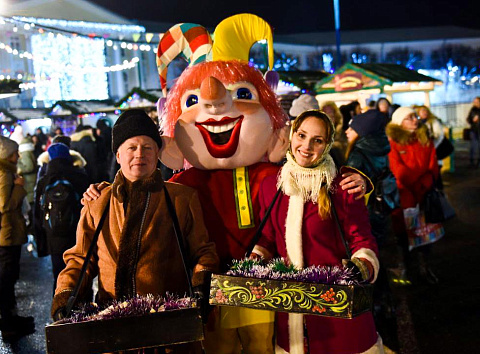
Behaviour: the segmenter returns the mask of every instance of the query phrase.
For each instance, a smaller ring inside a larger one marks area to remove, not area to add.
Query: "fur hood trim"
[[[30,151],[34,152],[34,145],[31,143],[24,143],[19,145],[19,153]]]
[[[74,150],[70,150],[70,157],[71,155],[73,161],[73,165],[76,167],[83,168],[85,167],[87,163],[85,159],[81,156],[81,154]],[[37,164],[40,166],[44,165],[49,163],[50,159],[47,151],[46,151],[39,155],[37,159]]]
[[[414,131],[416,132],[411,132],[403,128],[399,125],[393,123],[389,123],[386,127],[386,133],[388,137],[397,143],[402,145],[406,145],[418,139],[422,145],[427,145],[430,140],[428,134],[428,129],[425,125],[421,125]]]
[[[92,132],[88,129],[89,130],[85,130],[72,134],[70,137],[72,142],[76,142],[81,140],[81,139],[85,137],[89,137],[94,141],[95,141],[95,137],[94,137]]]

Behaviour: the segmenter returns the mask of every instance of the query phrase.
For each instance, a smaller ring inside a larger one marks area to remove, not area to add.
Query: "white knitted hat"
[[[305,111],[310,110],[318,110],[319,106],[318,102],[315,97],[312,96],[308,94],[303,94],[299,96],[299,97],[292,101],[292,106],[289,111],[290,116],[295,117],[299,116],[299,115]]]
[[[404,119],[409,115],[413,113],[414,114],[416,114],[414,110],[412,108],[406,107],[398,107],[394,112],[392,116],[392,120],[391,121],[392,123],[397,125],[401,125]]]
[[[0,159],[6,159],[10,156],[16,151],[18,151],[19,145],[14,141],[8,138],[1,136],[0,137]]]

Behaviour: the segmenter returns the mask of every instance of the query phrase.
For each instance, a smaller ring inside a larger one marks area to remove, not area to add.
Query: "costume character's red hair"
[[[269,115],[274,129],[282,128],[289,119],[279,104],[274,93],[264,79],[261,73],[257,69],[239,61],[214,61],[208,62],[200,63],[186,69],[178,79],[174,86],[168,94],[164,113],[162,119],[162,126],[163,134],[170,137],[174,137],[174,127],[181,113],[181,97],[187,90],[199,88],[204,78],[211,76],[217,78],[225,84],[230,84],[241,81],[249,82],[255,86],[258,92],[260,102]]]

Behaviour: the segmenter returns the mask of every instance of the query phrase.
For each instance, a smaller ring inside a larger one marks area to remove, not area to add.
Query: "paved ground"
[[[446,192],[457,212],[457,217],[445,223],[446,236],[434,245],[432,266],[441,281],[436,287],[428,286],[413,274],[409,277],[413,282],[412,286],[394,287],[393,294],[396,310],[394,317],[379,322],[383,326],[379,329],[392,352],[406,354],[454,353],[456,354],[480,352],[480,312],[478,304],[480,297],[480,286],[478,274],[480,258],[480,169],[468,169],[467,144],[459,140],[456,145],[456,169],[454,173],[444,173],[443,177],[446,185]],[[44,326],[50,322],[49,311],[52,294],[51,266],[48,259],[34,257],[25,251],[23,255],[21,275],[17,288],[18,305],[22,314],[34,316],[37,329],[35,333],[23,338],[14,344],[5,344],[0,340],[0,354],[13,353],[45,353]]]

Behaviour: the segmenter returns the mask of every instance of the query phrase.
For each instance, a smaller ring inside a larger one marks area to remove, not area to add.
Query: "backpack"
[[[70,237],[74,233],[78,222],[80,212],[79,196],[75,191],[73,186],[67,179],[57,179],[46,186],[44,193],[41,198],[40,204],[42,212],[42,223],[48,237],[61,237],[65,238]]]
[[[387,215],[400,206],[400,198],[395,176],[393,174],[388,166],[371,178],[374,184],[374,190],[370,198],[369,203],[374,213],[380,215]],[[365,159],[373,173],[375,170],[373,164],[365,153],[360,149],[356,149]]]

